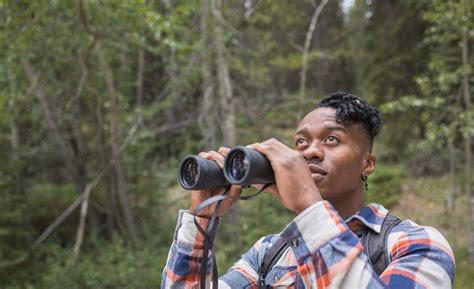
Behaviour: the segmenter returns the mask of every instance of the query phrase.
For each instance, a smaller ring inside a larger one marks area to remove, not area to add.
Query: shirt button
[[[274,280],[275,283],[279,281],[279,276],[277,275],[275,275]]]
[[[299,243],[299,242],[298,238],[293,238],[291,242],[293,247],[297,247]]]

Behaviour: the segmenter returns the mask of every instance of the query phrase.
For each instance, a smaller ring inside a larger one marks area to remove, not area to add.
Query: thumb
[[[269,193],[275,195],[279,194],[277,188],[275,184],[271,184],[271,185],[266,188],[265,188],[264,192]],[[255,188],[258,190],[259,190],[263,189],[265,185],[263,184],[255,184],[251,186]]]
[[[228,195],[228,196],[233,197],[239,196],[240,195],[242,191],[242,187],[237,185],[232,185],[229,190]]]

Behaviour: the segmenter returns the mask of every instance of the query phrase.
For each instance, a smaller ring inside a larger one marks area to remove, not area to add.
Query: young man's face
[[[295,149],[302,153],[307,162],[312,174],[314,180],[323,198],[331,202],[338,202],[342,201],[347,197],[356,193],[362,194],[362,187],[363,182],[360,177],[369,175],[375,169],[375,158],[369,153],[371,142],[368,132],[362,124],[356,123],[345,126],[336,122],[336,109],[332,108],[317,108],[305,116],[298,126],[294,139]]]

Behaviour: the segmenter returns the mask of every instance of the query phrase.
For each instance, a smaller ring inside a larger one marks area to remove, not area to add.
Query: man
[[[445,238],[434,228],[420,226],[409,220],[402,221],[391,229],[385,247],[390,263],[380,277],[376,274],[365,253],[360,238],[368,229],[378,234],[387,215],[387,210],[379,204],[364,205],[364,183],[375,169],[376,159],[372,152],[373,139],[377,134],[381,123],[378,111],[363,100],[347,93],[335,93],[319,101],[315,109],[306,115],[297,128],[292,149],[274,139],[248,146],[262,153],[270,160],[277,183],[265,190],[276,196],[282,204],[297,215],[280,234],[262,238],[225,274],[219,280],[219,288],[257,288],[258,272],[264,257],[279,239],[284,239],[290,246],[279,258],[264,280],[265,285],[273,287],[323,288],[452,288],[455,267],[453,254]],[[215,194],[221,194],[222,190],[213,190],[192,192],[190,212],[181,211],[174,240],[163,275],[162,288],[199,287],[200,267],[198,256],[202,256],[203,239],[195,226],[192,213],[198,204]],[[201,153],[200,156],[216,161],[221,167],[228,148],[220,148],[218,152]],[[213,206],[198,213],[199,223],[205,227],[213,210]],[[232,204],[230,200],[222,204],[219,214],[224,214]],[[239,195],[241,188],[234,186],[230,189],[229,195]]]

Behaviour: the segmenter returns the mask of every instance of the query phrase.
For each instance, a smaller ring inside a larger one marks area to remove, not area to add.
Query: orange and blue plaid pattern
[[[219,288],[257,288],[258,269],[266,253],[278,238],[283,238],[291,245],[268,274],[264,282],[271,287],[290,288],[452,288],[455,270],[454,256],[448,243],[439,231],[431,227],[420,226],[409,220],[403,221],[393,228],[386,243],[391,263],[379,277],[373,270],[363,250],[359,237],[362,230],[372,230],[379,233],[384,219],[388,212],[382,205],[370,204],[344,221],[328,201],[322,201],[313,205],[294,218],[280,234],[263,237],[235,263],[229,271],[219,278]],[[192,215],[181,210],[173,242],[163,274],[161,288],[198,288],[199,284],[203,241],[195,226]],[[207,223],[207,219],[199,219],[200,224],[205,227]]]

